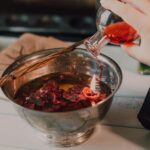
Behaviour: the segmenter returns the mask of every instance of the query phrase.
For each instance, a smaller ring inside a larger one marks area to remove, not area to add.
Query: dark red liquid
[[[119,23],[115,23],[107,26],[104,30],[104,35],[105,35],[109,38],[111,43],[118,44],[130,43],[134,41],[137,38],[138,34],[137,36],[137,31],[129,25],[127,23],[123,22],[117,22]]]
[[[18,92],[16,95],[15,102],[27,108],[47,112],[63,112],[68,111],[75,110],[92,106],[101,101],[110,95],[111,93],[109,86],[108,86],[102,82],[99,83],[100,89],[98,92],[93,92],[89,87],[90,82],[92,78],[86,75],[80,74],[78,76],[74,76],[70,73],[71,74],[54,74],[49,77],[44,77],[36,80],[23,86]]]

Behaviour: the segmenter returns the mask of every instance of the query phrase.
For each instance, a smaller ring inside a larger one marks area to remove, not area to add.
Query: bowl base
[[[64,135],[66,134],[62,135],[57,135],[57,136],[54,134],[50,134],[40,133],[42,132],[38,133],[38,137],[43,141],[46,143],[47,143],[55,147],[69,147],[73,146],[78,145],[88,140],[89,138],[93,133],[95,129],[96,128],[93,128],[85,132],[74,134]]]

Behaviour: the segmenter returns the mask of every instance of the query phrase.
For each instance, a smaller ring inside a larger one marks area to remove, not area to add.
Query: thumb
[[[126,43],[125,45],[121,45],[121,46],[129,56],[141,62],[145,63],[145,58],[144,53],[139,45],[133,44],[132,45],[130,44],[127,45]]]

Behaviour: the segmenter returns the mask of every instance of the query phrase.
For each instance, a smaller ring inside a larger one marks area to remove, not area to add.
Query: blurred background
[[[0,9],[0,35],[13,36],[18,36],[23,33],[25,32],[29,32],[34,33],[41,35],[51,35],[66,41],[77,41],[93,34],[96,30],[95,20],[96,16],[97,5],[98,1],[94,0],[57,0],[59,1],[53,0],[6,0],[1,2]]]

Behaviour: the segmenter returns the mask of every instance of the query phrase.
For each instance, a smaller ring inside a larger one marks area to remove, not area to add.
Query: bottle
[[[109,43],[116,45],[127,44],[134,44],[134,41],[140,38],[136,30],[128,24],[125,22],[118,16],[109,10],[106,9],[101,6],[100,7],[97,12],[96,20],[97,32],[92,36],[88,39],[84,43],[87,49],[95,55],[98,55],[102,47]]]

